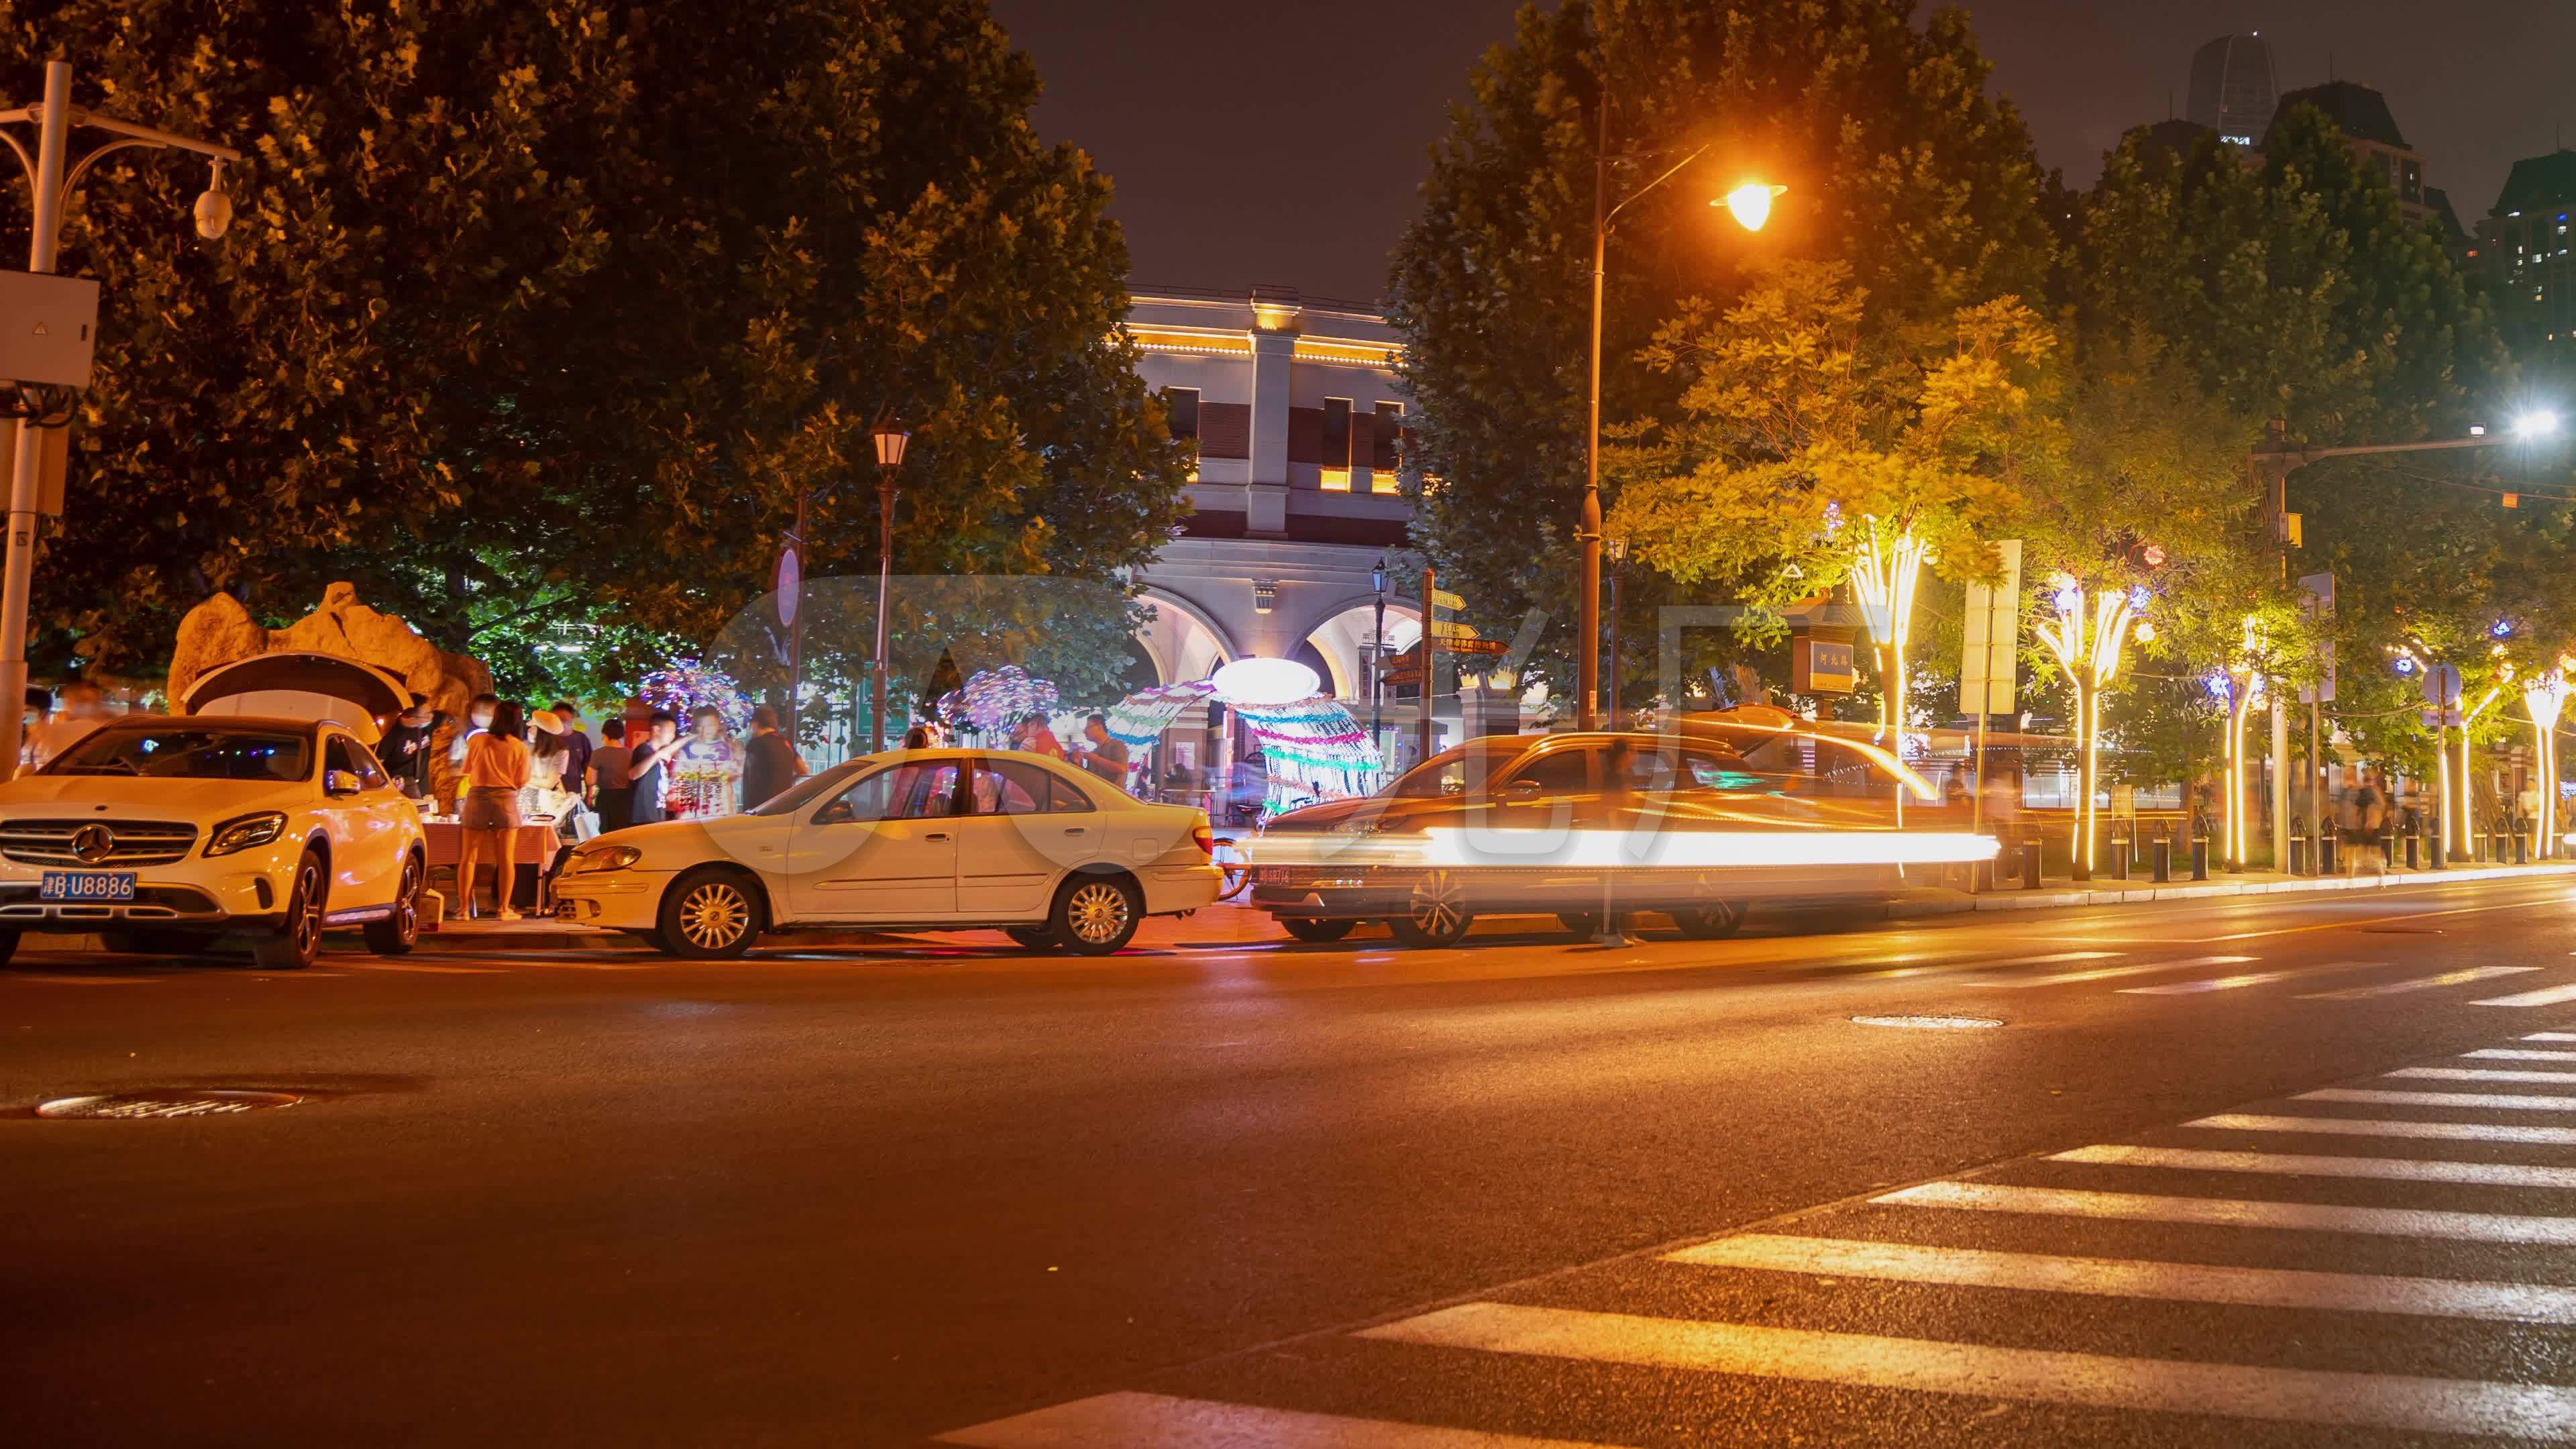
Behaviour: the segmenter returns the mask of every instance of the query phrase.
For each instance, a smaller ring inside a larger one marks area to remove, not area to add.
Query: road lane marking
[[[2506,1164],[2103,1145],[2053,1154],[2046,1160],[2193,1171],[2218,1171],[2564,1189],[2576,1188],[2576,1168]]]
[[[1970,981],[1961,984],[1968,987],[2017,989],[2083,982],[2197,967],[2244,964],[2256,961],[2256,957],[2236,955],[2215,955],[2175,960],[2057,973],[2036,977]]]
[[[2547,1062],[2576,1062],[2576,1052],[2547,1050],[2489,1048],[2475,1050],[2460,1054],[2463,1058],[2472,1059],[2536,1061]]]
[[[2576,1042],[2576,1033],[2558,1032],[2539,1032],[2525,1035],[2520,1040],[2544,1042]]]
[[[1144,1393],[1118,1391],[938,1435],[933,1442],[993,1449],[1380,1449],[1610,1449],[1597,1444],[1249,1406]]]
[[[2299,1094],[2291,1100],[2513,1110],[2576,1111],[2576,1096],[2449,1092],[2418,1092],[2365,1089],[2327,1088]]]
[[[2387,1078],[2486,1082],[2547,1083],[2576,1083],[2576,1072],[2536,1070],[2432,1067],[2409,1067],[2382,1074]]]
[[[2475,1001],[2474,1005],[2503,1007],[2540,1007],[2576,1001],[2576,983],[2512,995]]]
[[[382,960],[363,963],[343,963],[350,969],[365,971],[378,971],[432,974],[502,974],[505,968],[436,965],[421,963],[400,963]]]
[[[2319,1118],[2250,1114],[2220,1114],[2181,1124],[2186,1128],[2234,1131],[2261,1131],[2442,1140],[2505,1142],[2547,1145],[2576,1145],[2576,1128],[2523,1126],[2503,1124],[2430,1122],[2336,1118]]]
[[[2503,1243],[2576,1246],[2576,1218],[2204,1198],[2028,1187],[2001,1184],[1947,1181],[1905,1189],[1870,1199],[1873,1204],[2058,1215],[2137,1221],[2322,1231]]]
[[[2360,999],[2411,992],[2418,990],[2459,985],[2503,975],[2535,971],[2541,968],[2526,966],[2490,966],[2456,971],[2440,975],[2304,995],[2297,998],[2303,1000],[2337,1000]]]
[[[2576,1389],[2556,1385],[2504,1383],[2119,1357],[1478,1302],[1362,1331],[1360,1337],[1533,1356],[1991,1398],[2438,1433],[2561,1438],[2576,1419]]]
[[[2060,963],[2065,962],[2114,958],[2126,953],[2116,951],[2082,950],[1999,960],[1962,963],[1997,968]]]
[[[2120,988],[2121,994],[2176,995],[2246,988],[2307,975],[2379,967],[2390,963],[2375,961],[2340,961],[2311,966],[2242,974],[2148,987]]]
[[[2554,1286],[2064,1256],[1748,1233],[1672,1253],[1664,1260],[1695,1265],[2126,1298],[2433,1316],[2551,1324],[2576,1324],[2576,1288]]]
[[[2359,919],[2348,921],[2332,921],[2307,925],[2236,933],[2203,938],[2191,938],[2195,943],[2208,944],[2328,930],[2351,930],[2395,922],[2492,911],[2535,908],[2555,903],[2554,899],[2538,899]],[[2332,904],[2331,902],[2311,901],[2310,905]]]

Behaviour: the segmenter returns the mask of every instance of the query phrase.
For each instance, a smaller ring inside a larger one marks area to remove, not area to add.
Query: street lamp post
[[[56,270],[61,216],[71,192],[103,156],[128,148],[185,150],[212,159],[210,182],[193,207],[197,231],[209,241],[223,235],[232,216],[232,203],[222,188],[223,164],[240,159],[234,149],[112,119],[70,104],[71,67],[65,60],[47,61],[42,105],[0,111],[0,138],[20,162],[29,188],[32,218],[28,271],[42,275]],[[37,416],[23,413],[17,420],[14,466],[8,485],[8,532],[4,583],[0,581],[0,780],[15,773],[22,741],[29,606],[40,487],[41,441]],[[66,153],[74,126],[105,132],[111,137],[72,162]],[[38,129],[34,154],[6,126],[30,124]]]
[[[889,417],[871,429],[880,471],[878,492],[880,507],[880,577],[876,608],[871,697],[871,753],[884,751],[888,671],[888,619],[894,509],[897,495],[896,479],[911,436],[900,420]]]
[[[2263,509],[2285,581],[2288,575],[2289,521],[2286,506],[2286,479],[2290,472],[2330,458],[2489,448],[2555,436],[2561,423],[2555,411],[2537,409],[2524,413],[2506,435],[2491,435],[2482,427],[2474,427],[2469,437],[2406,443],[2327,446],[2305,446],[2288,442],[2284,420],[2268,420],[2263,439],[2248,454],[2248,469],[2261,491]],[[2275,691],[2271,748],[2274,780],[2272,821],[2276,868],[2286,869],[2289,762],[2287,718]]]
[[[1374,748],[1384,749],[1382,730],[1382,678],[1385,653],[1385,616],[1388,581],[1388,559],[1383,554],[1371,570],[1374,595],[1374,628],[1371,643],[1371,743]]]
[[[1714,142],[1695,147],[1665,171],[1614,204],[1609,200],[1609,105],[1606,90],[1600,104],[1595,182],[1585,491],[1577,537],[1582,544],[1576,686],[1580,728],[1595,728],[1599,677],[1602,516],[1599,493],[1599,456],[1606,241],[1617,213],[1667,180],[1707,152]],[[1743,228],[1756,232],[1766,223],[1772,201],[1785,187],[1749,181],[1709,205],[1723,205]]]
[[[1611,610],[1609,628],[1607,683],[1605,710],[1609,729],[1616,730],[1621,727],[1620,646],[1622,567],[1629,543],[1624,537],[1612,537],[1603,541],[1610,567]]]

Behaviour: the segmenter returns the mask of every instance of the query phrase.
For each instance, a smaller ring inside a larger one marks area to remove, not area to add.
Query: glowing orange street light
[[[1712,206],[1723,205],[1731,212],[1737,222],[1748,231],[1760,231],[1767,222],[1773,198],[1786,192],[1786,186],[1747,181],[1721,198],[1710,201]]]

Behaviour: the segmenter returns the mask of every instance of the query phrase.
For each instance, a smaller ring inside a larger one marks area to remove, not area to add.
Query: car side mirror
[[[357,772],[345,770],[327,770],[323,782],[325,794],[329,796],[355,795],[363,790],[363,782]]]

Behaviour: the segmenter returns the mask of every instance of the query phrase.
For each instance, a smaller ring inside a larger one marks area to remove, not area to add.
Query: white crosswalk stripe
[[[2525,966],[2491,966],[2455,971],[2439,975],[2301,995],[2302,1000],[2356,1000],[2466,984],[2499,976],[2535,971],[2541,968]]]
[[[2443,1140],[2529,1143],[2537,1145],[2576,1145],[2576,1128],[2527,1126],[2508,1124],[2405,1121],[2243,1114],[2220,1114],[2181,1124],[2186,1128],[2237,1131],[2257,1131]]]
[[[1664,1255],[1671,1262],[1839,1277],[1996,1287],[2072,1294],[2576,1325],[2576,1289],[2546,1285],[2477,1282],[1929,1247],[1911,1244],[1756,1234],[1724,1239]]]
[[[2248,973],[2154,986],[2121,988],[2122,994],[2159,995],[2179,995],[2248,988],[2304,976],[2377,967],[2388,963],[2373,961],[2344,961],[2269,971]]]
[[[2054,973],[2035,977],[1982,979],[1960,983],[1966,987],[2016,989],[2069,984],[2202,967],[2253,963],[2259,958],[2237,955],[2213,955],[2192,958]]]
[[[2576,1111],[2576,1096],[2541,1094],[2509,1094],[2456,1091],[2404,1091],[2383,1089],[2327,1088],[2300,1094],[2293,1100],[2529,1111]]]
[[[2524,1035],[2519,1040],[2543,1042],[2576,1042],[2576,1033],[2543,1031]]]
[[[2546,988],[2507,996],[2476,1001],[2471,1004],[2483,1006],[2518,1008],[2538,1007],[2562,1004],[2576,1000],[2576,984]]]
[[[2435,1067],[2409,1067],[2383,1074],[2385,1078],[2406,1079],[2556,1084],[2576,1083],[2576,1072],[2511,1069]]]
[[[1506,1296],[1455,1304],[1360,1330],[1341,1340],[1459,1353],[1490,1375],[1513,1361],[1547,1361],[1550,1398],[1581,1397],[1586,1369],[1646,1370],[2055,1406],[2270,1421],[2318,1429],[2576,1442],[2576,1386],[2552,1352],[2505,1353],[2491,1378],[2470,1372],[2479,1324],[2576,1329],[2576,1292],[2564,1250],[2576,1246],[2576,1217],[2556,1212],[2576,1190],[2576,1155],[2576,1130],[2529,1114],[2576,1111],[2576,1096],[2539,1092],[2326,1088],[2298,1094],[2294,1102],[2447,1109],[2462,1121],[2236,1111],[2188,1119],[2181,1130],[2255,1135],[2310,1151],[2099,1142],[1800,1213],[1801,1231],[1750,1231],[1530,1284]],[[952,1432],[940,1442],[1000,1449],[1254,1445],[1307,1449],[1518,1449],[1569,1442],[1424,1423],[1479,1401],[1443,1394],[1450,1412],[1353,1417],[1122,1392]],[[2340,1236],[2478,1250],[2493,1267],[2456,1277],[2273,1266],[2263,1260]],[[1642,1272],[1695,1274],[1690,1317],[1633,1311],[1623,1288]],[[2423,1066],[2386,1075],[2477,1082],[2561,1082],[2576,1073]],[[2159,1325],[2154,1358],[2084,1340],[2110,1323]],[[2188,1229],[2175,1260],[2136,1255],[2139,1223]],[[2576,1054],[2505,1045],[2466,1051],[2456,1060],[2557,1061]],[[1854,1300],[1834,1287],[1852,1281],[1913,1285],[1913,1294]],[[2244,1310],[2329,1315],[2322,1320],[2209,1318]],[[1827,1418],[1812,1437],[1846,1443],[1859,1425]],[[1798,1326],[1742,1321],[1787,1302]],[[2440,1155],[2448,1145],[2525,1160],[2462,1160]],[[2400,1207],[2351,1199],[2406,1184]],[[2010,1294],[2054,1296],[2062,1311],[2028,1308]],[[2194,1317],[2153,1319],[2157,1305],[2195,1305]],[[1925,1314],[1942,1332],[1908,1334],[1907,1314]],[[1973,1322],[1980,1342],[1944,1338],[1950,1324]],[[1716,1421],[1672,1427],[1722,1442]],[[2107,1236],[2123,1253],[2087,1253],[2084,1239]],[[2017,1250],[2015,1235],[2045,1236],[2044,1251]],[[2228,1194],[2208,1196],[2208,1174],[2228,1175]],[[2224,1434],[2196,1428],[2180,1441],[2224,1442]],[[1912,1239],[1968,1234],[1978,1246]],[[2349,1153],[2326,1150],[2332,1138],[2360,1139]],[[1920,1295],[1992,1295],[1968,1304]],[[2440,1206],[2450,1188],[2480,1195]],[[2409,1371],[2425,1354],[2440,1373]]]
[[[988,1449],[1363,1449],[1608,1449],[1588,1443],[1273,1409],[1142,1393],[1115,1393],[1061,1405],[940,1435],[934,1442]]]
[[[2222,1415],[2417,1432],[2562,1437],[2576,1417],[2576,1389],[2547,1385],[2496,1383],[2136,1358],[1649,1317],[1500,1303],[1471,1303],[1363,1331],[1362,1337],[1505,1353],[2039,1402]]]
[[[2123,1146],[2092,1146],[2052,1155],[2048,1160],[2108,1165],[2298,1176],[2344,1177],[2547,1188],[2576,1189],[2576,1168],[2524,1165]]]

